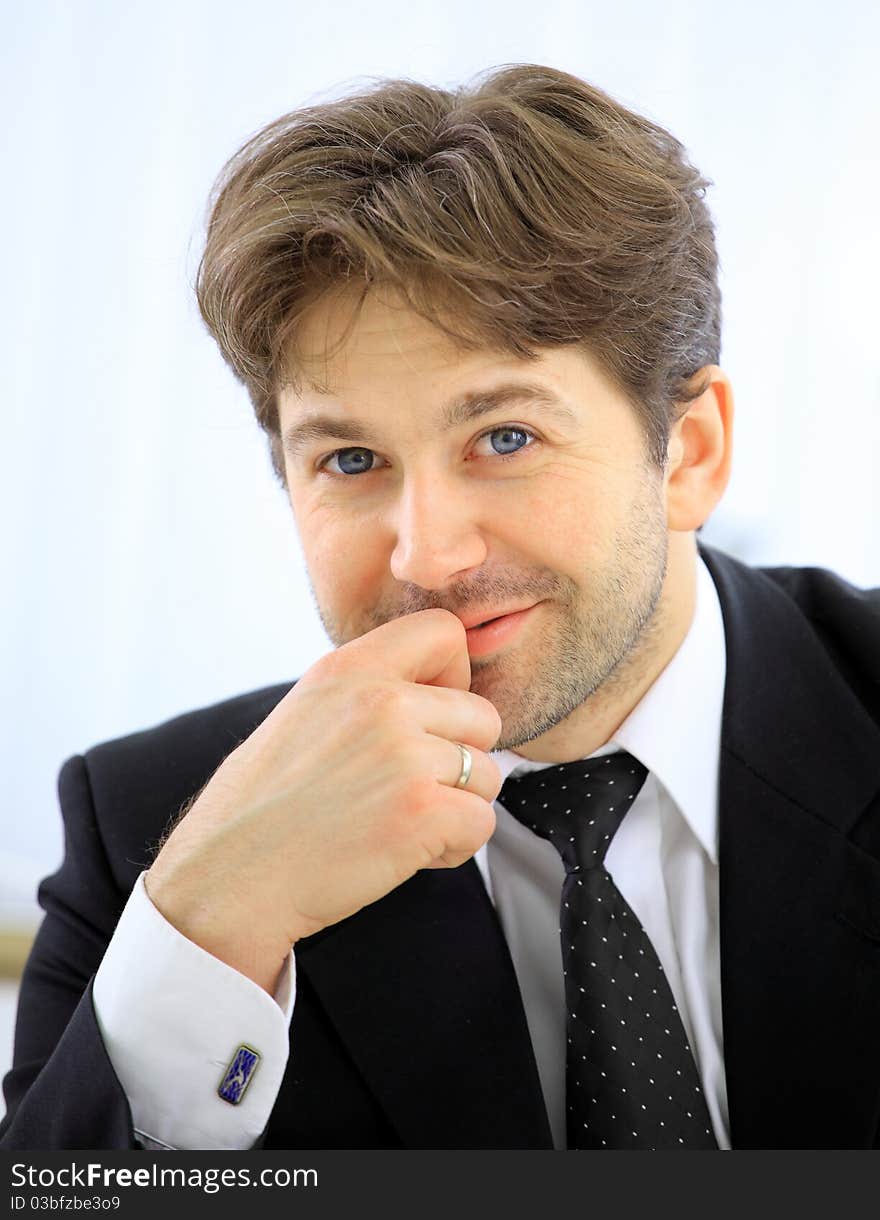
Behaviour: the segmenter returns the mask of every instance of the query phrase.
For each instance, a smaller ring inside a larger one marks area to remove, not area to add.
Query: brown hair
[[[492,347],[528,358],[537,346],[581,344],[629,398],[643,424],[650,458],[662,469],[676,405],[691,401],[706,387],[694,383],[694,373],[720,358],[720,303],[713,226],[704,198],[707,185],[672,134],[577,78],[545,66],[519,65],[494,70],[472,85],[449,91],[405,80],[384,81],[354,96],[294,111],[265,126],[228,162],[214,187],[196,288],[201,315],[230,367],[247,388],[260,424],[269,436],[273,468],[284,485],[276,392],[296,375],[292,359],[298,318],[318,293],[342,283],[361,288],[360,301],[373,283],[391,285],[414,308],[467,348]],[[439,320],[439,301],[452,306],[455,327]]]

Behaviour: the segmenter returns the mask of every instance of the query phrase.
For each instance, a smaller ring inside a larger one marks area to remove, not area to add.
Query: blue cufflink
[[[261,1058],[260,1053],[243,1043],[237,1049],[218,1088],[218,1095],[224,1100],[234,1105],[239,1104]]]

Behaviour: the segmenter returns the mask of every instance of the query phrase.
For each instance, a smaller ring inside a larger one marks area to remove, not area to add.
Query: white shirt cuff
[[[148,1145],[172,1148],[242,1150],[252,1147],[266,1126],[281,1083],[289,1052],[289,1025],[295,1001],[295,965],[292,951],[279,979],[274,998],[254,982],[187,939],[163,918],[148,896],[140,874],[96,975],[93,991],[95,1014],[110,1060],[128,1098],[136,1132]],[[241,1045],[257,1051],[261,1057],[237,1106],[219,1097],[217,1089]]]

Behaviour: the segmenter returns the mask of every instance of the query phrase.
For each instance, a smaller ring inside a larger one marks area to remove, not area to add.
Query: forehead
[[[460,370],[483,366],[516,365],[525,362],[489,348],[469,349],[409,306],[399,293],[390,288],[375,287],[364,295],[343,287],[331,290],[312,303],[300,319],[290,354],[291,389],[296,397],[308,394],[343,395],[347,387],[391,380],[421,380],[436,377],[447,377]],[[457,321],[453,312],[438,305],[437,318],[454,330]]]
[[[365,296],[343,287],[326,293],[311,305],[300,320],[290,353],[288,382],[278,392],[282,423],[317,410],[376,412],[386,415],[397,406],[422,416],[437,414],[470,397],[491,394],[497,387],[521,384],[549,399],[558,399],[576,408],[584,405],[594,417],[601,404],[622,406],[622,397],[597,363],[580,345],[536,349],[533,360],[489,347],[468,348],[410,307],[394,290],[373,288]],[[456,315],[438,310],[438,318],[455,331]]]

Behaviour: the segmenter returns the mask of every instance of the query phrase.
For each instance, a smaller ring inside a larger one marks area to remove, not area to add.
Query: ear
[[[676,531],[693,531],[703,524],[717,505],[728,484],[732,459],[733,393],[729,379],[718,366],[710,365],[698,371],[693,380],[696,385],[705,385],[703,392],[692,401],[681,405],[682,412],[671,430],[667,452],[667,464],[664,482],[666,497],[668,529]]]

